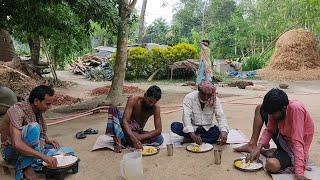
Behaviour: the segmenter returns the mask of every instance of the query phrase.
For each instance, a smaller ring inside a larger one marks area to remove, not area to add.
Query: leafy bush
[[[270,50],[270,51],[266,53],[262,56],[256,55],[257,56],[253,56],[246,58],[243,62],[243,71],[247,71],[260,69],[265,67],[268,63],[273,53],[273,50]]]
[[[263,67],[264,67],[265,64],[266,63],[260,60],[262,59],[257,56],[252,56],[247,58],[246,58],[243,63],[243,71],[249,71],[253,70],[260,69]]]
[[[190,44],[182,43],[171,47],[165,48],[160,48],[156,47],[149,50],[141,47],[132,48],[128,50],[128,55],[126,75],[126,79],[129,80],[143,78],[147,78],[153,73],[158,70],[159,70],[156,77],[161,79],[166,77],[168,73],[168,65],[169,65],[175,62],[184,60],[189,59],[193,59],[197,57],[196,48]],[[115,57],[116,59],[115,53],[111,59],[110,63],[113,68],[115,64]]]
[[[157,48],[153,48],[150,50],[150,54],[152,58],[152,65],[154,70],[161,68],[163,68],[163,65],[166,65],[168,62],[168,54],[169,52],[167,48],[161,48],[155,47]]]
[[[136,48],[133,48],[129,49],[128,54],[127,66],[126,75],[127,79],[140,78],[144,78],[148,76],[152,70],[151,61],[152,63],[150,53],[147,49],[139,47]]]
[[[197,57],[197,53],[196,49],[193,45],[185,43],[181,43],[174,46],[168,48],[168,53],[167,57],[169,61],[169,64],[171,64],[175,62],[182,61],[188,59],[193,59]]]

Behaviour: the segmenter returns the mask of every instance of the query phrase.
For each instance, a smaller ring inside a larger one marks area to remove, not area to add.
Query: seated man
[[[109,107],[107,128],[106,129],[106,134],[112,135],[114,139],[115,143],[115,152],[121,152],[122,147],[127,146],[132,146],[138,149],[142,149],[142,144],[151,144],[157,146],[161,145],[163,142],[163,138],[161,134],[162,130],[161,120],[160,113],[160,107],[156,103],[160,100],[161,96],[161,89],[157,86],[151,86],[144,95],[143,97],[139,96],[129,96],[123,115],[116,107]],[[154,115],[154,120],[155,130],[149,131],[150,132],[143,130],[150,116]]]
[[[186,95],[183,102],[183,124],[179,122],[172,122],[171,127],[172,132],[185,137],[183,143],[194,142],[200,145],[202,142],[211,143],[211,144],[216,143],[220,136],[221,144],[225,144],[227,140],[228,131],[229,128],[218,97],[216,97],[216,90],[214,86],[208,81],[203,81],[198,87],[198,91],[192,92]],[[213,120],[215,115],[218,122],[218,126],[214,125]]]
[[[309,113],[301,102],[294,100],[289,101],[285,92],[278,89],[272,89],[265,95],[262,106],[263,110],[269,115],[269,121],[266,128],[263,133],[256,148],[251,153],[247,158],[247,160],[254,160],[259,157],[262,147],[269,149],[269,142],[274,134],[278,132],[278,140],[279,144],[273,157],[267,159],[266,166],[267,172],[276,173],[289,167],[294,166],[295,177],[299,180],[306,179],[304,176],[304,172],[306,169],[306,164],[308,159],[308,155],[314,132],[314,123]]]
[[[55,167],[57,166],[57,160],[50,156],[54,155],[58,151],[59,145],[57,141],[48,139],[47,134],[47,126],[42,115],[46,111],[50,108],[54,94],[54,90],[49,86],[40,85],[32,90],[29,97],[28,102],[19,102],[9,108],[3,119],[0,123],[1,147],[3,159],[9,163],[15,165],[16,169],[16,179],[20,180],[21,178],[31,179],[35,178],[34,168],[38,167],[37,159],[43,160],[45,162],[50,166]],[[65,152],[61,150],[65,153],[69,153],[73,150],[69,152]]]

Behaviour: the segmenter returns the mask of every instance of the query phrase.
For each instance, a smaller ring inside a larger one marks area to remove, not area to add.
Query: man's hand
[[[224,131],[221,131],[220,136],[220,145],[222,145],[226,144],[227,140],[228,133]]]
[[[250,155],[246,157],[246,162],[251,161],[257,160],[259,158],[260,154],[260,153],[262,146],[260,143],[250,154]]]
[[[142,143],[137,139],[136,139],[132,141],[134,148],[139,149],[143,149]]]
[[[49,167],[54,168],[58,167],[57,166],[57,159],[53,157],[45,156],[43,159],[43,161],[47,163]]]
[[[311,180],[303,176],[295,176],[295,180]]]
[[[200,145],[202,144],[202,140],[200,136],[195,134],[196,133],[192,132],[190,134],[191,139],[197,144]]]
[[[47,143],[49,144],[53,146],[54,146],[55,149],[59,149],[60,148],[60,144],[55,140],[51,140]]]

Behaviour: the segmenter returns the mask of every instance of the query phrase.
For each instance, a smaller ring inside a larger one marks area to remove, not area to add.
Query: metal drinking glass
[[[167,152],[168,156],[173,156],[173,144],[167,144]]]

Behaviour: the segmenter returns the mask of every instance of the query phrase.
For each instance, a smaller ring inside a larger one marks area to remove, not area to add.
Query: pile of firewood
[[[91,68],[97,67],[98,66],[105,62],[105,59],[97,57],[97,56],[90,55],[86,55],[84,56],[79,58],[74,62],[71,65],[72,72],[75,74],[84,75],[86,75],[86,72]]]
[[[72,65],[71,63],[71,69],[74,74],[83,75],[88,79],[90,80],[97,81],[111,81],[113,77],[113,72],[111,67],[107,60],[91,55],[86,55],[82,57],[77,59]]]

